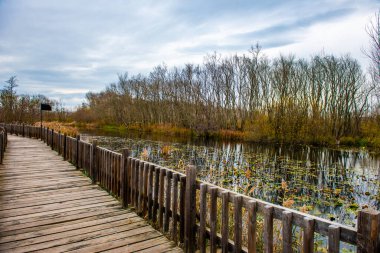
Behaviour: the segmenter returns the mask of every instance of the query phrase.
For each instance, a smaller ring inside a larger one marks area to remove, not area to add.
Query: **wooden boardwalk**
[[[51,252],[183,252],[179,248],[132,211],[122,209],[120,203],[99,187],[91,184],[91,180],[53,151],[41,141],[8,135],[9,140],[3,163],[0,167],[0,252],[27,252],[32,251]]]

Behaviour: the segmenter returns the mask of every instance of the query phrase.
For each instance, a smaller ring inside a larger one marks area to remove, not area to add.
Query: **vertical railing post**
[[[5,128],[4,127],[5,133],[4,131],[3,142],[3,153],[4,155],[5,150],[7,146],[8,138],[7,139],[8,134],[8,130]]]
[[[195,214],[196,192],[196,168],[193,166],[188,166],[186,169],[186,181],[185,204],[185,239],[184,237],[185,251],[187,253],[191,253],[195,252],[195,218],[196,218]]]
[[[67,136],[65,132],[64,136],[63,145],[63,159],[66,160],[67,160]]]
[[[373,253],[380,252],[380,211],[366,209],[359,211],[358,216],[357,242],[357,253]]]
[[[48,147],[49,145],[49,127],[47,127],[46,130],[46,143]]]
[[[0,133],[0,164],[2,164],[3,158],[3,154],[4,146],[3,148],[4,143],[3,138],[4,140],[5,135],[4,137],[4,133]]]
[[[128,188],[129,187],[128,182],[128,158],[130,155],[130,153],[128,149],[122,149],[122,157],[120,173],[120,194],[123,208],[127,208],[128,206],[128,201],[129,203],[128,197],[129,193]]]
[[[76,158],[75,160],[76,168],[79,169],[79,147],[80,135],[77,135],[76,138]]]
[[[25,126],[23,122],[22,127],[22,136],[25,137]]]
[[[97,180],[97,158],[96,154],[97,146],[97,141],[95,138],[92,142],[91,148],[90,161],[90,174],[92,181],[93,184],[96,184]]]
[[[51,149],[54,150],[54,129],[52,129],[51,132]]]
[[[57,149],[59,156],[61,153],[61,133],[62,132],[58,131],[58,144],[57,148],[58,150]]]

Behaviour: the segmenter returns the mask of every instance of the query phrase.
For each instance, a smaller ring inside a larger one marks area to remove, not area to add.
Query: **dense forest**
[[[244,137],[253,140],[270,140],[290,142],[337,143],[344,137],[368,137],[371,131],[379,130],[379,118],[375,105],[375,85],[367,78],[357,61],[349,56],[317,55],[309,59],[298,59],[294,56],[282,56],[269,60],[260,50],[260,46],[251,48],[248,55],[227,57],[222,57],[215,53],[206,57],[202,65],[187,64],[182,67],[169,68],[164,65],[157,66],[146,76],[142,75],[130,76],[126,73],[118,76],[118,81],[109,85],[105,90],[99,93],[89,92],[86,97],[89,103],[83,105],[76,113],[75,118],[99,123],[141,127],[167,124],[171,126],[191,129],[197,134],[209,135],[222,130],[231,130],[244,133]]]

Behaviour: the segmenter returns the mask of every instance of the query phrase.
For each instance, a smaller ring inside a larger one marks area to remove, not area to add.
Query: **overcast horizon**
[[[369,39],[365,31],[366,25],[380,7],[379,0],[348,1],[341,0],[331,1],[324,0],[310,1],[221,1],[213,2],[193,1],[111,1],[96,1],[0,0],[0,79],[2,88],[9,77],[15,75],[19,81],[18,94],[42,94],[54,99],[62,101],[64,106],[72,108],[85,101],[85,94],[89,91],[97,92],[103,90],[108,84],[117,80],[117,74],[127,72],[132,76],[139,73],[146,74],[155,66],[164,63],[170,68],[188,63],[202,64],[204,56],[215,52],[228,56],[234,54],[243,55],[253,45],[259,43],[268,57],[292,54],[299,58],[308,58],[321,52],[338,56],[349,54],[359,61],[364,71],[368,68],[369,61],[360,50],[369,46]]]

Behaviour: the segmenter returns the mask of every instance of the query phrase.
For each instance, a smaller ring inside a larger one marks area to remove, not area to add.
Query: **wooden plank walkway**
[[[91,184],[91,180],[85,176],[72,165],[65,161],[41,141],[9,135],[8,140],[8,145],[3,163],[0,167],[0,252],[28,252],[32,251],[43,252],[183,252],[140,217],[130,210],[122,209],[120,203],[99,187]]]

